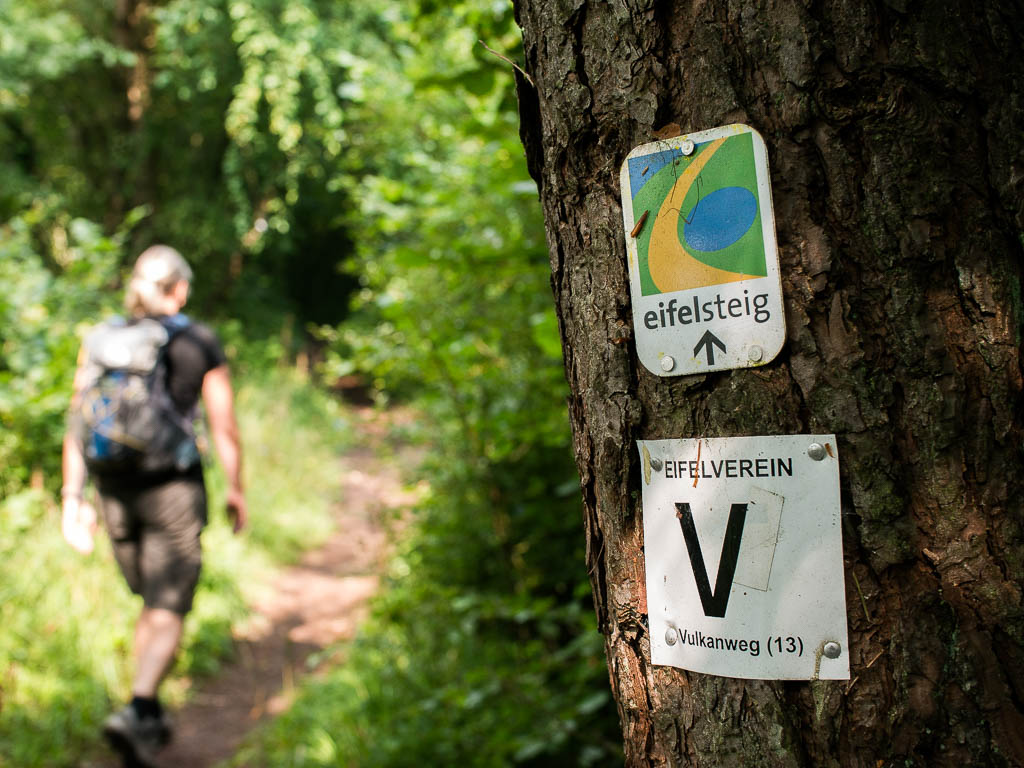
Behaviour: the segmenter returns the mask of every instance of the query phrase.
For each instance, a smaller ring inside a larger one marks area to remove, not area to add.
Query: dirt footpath
[[[244,635],[236,638],[236,657],[215,676],[199,686],[186,707],[174,715],[175,734],[173,743],[160,755],[160,768],[206,768],[232,756],[247,733],[258,724],[288,708],[295,683],[309,672],[306,662],[309,655],[337,641],[351,638],[367,611],[367,602],[377,589],[389,541],[387,518],[392,510],[407,508],[413,501],[416,493],[403,489],[398,469],[415,461],[411,449],[396,448],[396,456],[380,459],[377,450],[384,444],[392,417],[383,418],[366,409],[355,411],[356,428],[365,438],[363,445],[341,458],[341,501],[336,512],[337,532],[321,547],[306,554],[299,564],[286,569],[274,578],[271,591],[254,607],[255,614]]]

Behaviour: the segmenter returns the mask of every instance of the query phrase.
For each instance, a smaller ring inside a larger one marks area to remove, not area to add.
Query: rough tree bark
[[[544,209],[568,381],[575,450],[582,483],[589,569],[630,766],[1024,766],[1024,610],[1020,580],[1024,563],[1021,351],[1024,164],[1022,113],[1024,10],[1020,2],[813,0],[516,0],[530,79],[519,79],[523,141]],[[839,438],[852,681],[784,683],[728,679],[651,666],[647,632],[639,467],[635,439],[835,432]],[[617,171],[628,151],[671,122],[688,132],[734,122],[758,128],[768,143],[788,328],[787,344],[775,362],[761,368],[662,380],[643,369],[635,357]]]

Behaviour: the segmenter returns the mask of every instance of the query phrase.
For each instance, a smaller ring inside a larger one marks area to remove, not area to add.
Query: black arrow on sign
[[[701,348],[706,346],[707,361],[709,365],[714,365],[715,360],[714,355],[714,346],[718,346],[723,353],[727,351],[727,347],[724,343],[708,330],[701,338],[693,350],[695,357]]]

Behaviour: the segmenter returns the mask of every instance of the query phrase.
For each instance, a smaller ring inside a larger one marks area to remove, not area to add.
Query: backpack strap
[[[155,317],[165,329],[168,335],[168,343],[177,335],[188,328],[192,324],[190,318],[182,312],[174,315]]]
[[[169,380],[169,348],[172,341],[192,324],[188,316],[179,313],[175,315],[152,317],[166,330],[167,338],[160,348],[153,373],[153,390],[171,406]],[[198,412],[194,407],[190,413],[182,414],[172,407],[171,414],[180,417],[182,426],[186,428],[187,433],[194,434],[192,422]]]

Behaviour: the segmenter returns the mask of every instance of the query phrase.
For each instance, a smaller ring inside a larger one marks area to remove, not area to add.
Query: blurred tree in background
[[[302,694],[279,726],[254,739],[246,765],[599,764],[618,753],[618,736],[584,571],[578,495],[565,414],[565,392],[540,211],[519,145],[512,68],[477,41],[515,59],[522,51],[510,4],[474,0],[446,5],[425,0],[364,5],[311,0],[179,0],[156,4],[119,0],[110,7],[71,0],[0,1],[0,281],[0,510],[0,549],[12,569],[25,567],[13,554],[34,521],[57,528],[42,491],[59,485],[59,445],[76,350],[83,330],[101,314],[117,311],[125,268],[151,242],[170,242],[188,257],[198,273],[190,312],[215,322],[241,376],[272,398],[279,384],[264,373],[312,350],[317,380],[329,387],[348,374],[364,378],[380,400],[411,402],[423,418],[413,430],[427,457],[419,472],[431,489],[401,547],[372,620],[338,669]],[[29,595],[13,587],[3,595],[7,620],[34,609]],[[74,764],[76,755],[52,744],[38,764]],[[1,719],[36,717],[0,707],[0,737],[10,736]],[[17,654],[0,644],[0,674]],[[88,665],[52,674],[100,675]],[[23,626],[48,625],[41,615]]]
[[[0,159],[0,215],[7,219],[33,207],[41,209],[40,237],[65,215],[90,219],[111,233],[131,215],[132,226],[120,260],[125,263],[148,242],[170,240],[200,268],[195,297],[206,312],[229,308],[236,314],[259,301],[261,311],[245,318],[259,323],[269,309],[294,312],[300,321],[336,322],[342,318],[353,279],[335,269],[347,249],[345,218],[353,206],[346,194],[362,160],[348,124],[349,94],[359,91],[357,69],[365,56],[384,57],[387,45],[375,31],[385,28],[382,18],[328,2],[265,2],[184,0],[155,6],[123,0],[112,9],[87,3],[27,2],[0,6],[0,138],[9,149]]]

